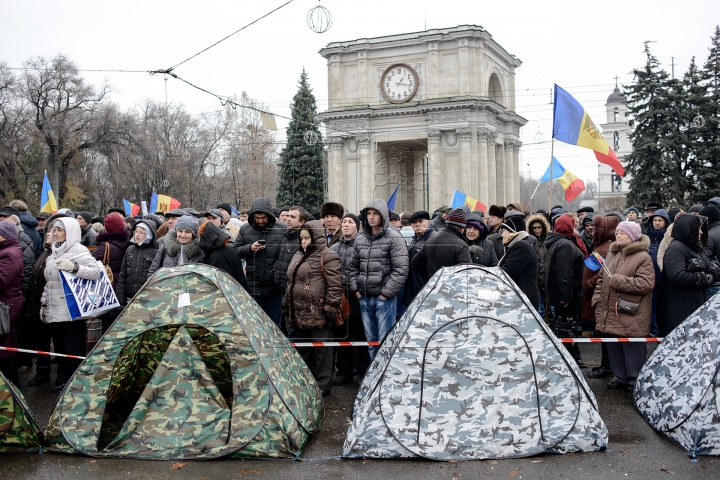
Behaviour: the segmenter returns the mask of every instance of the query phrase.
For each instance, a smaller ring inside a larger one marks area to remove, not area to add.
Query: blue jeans
[[[366,341],[382,341],[395,324],[396,305],[397,297],[383,301],[379,296],[373,297],[362,296],[359,300]],[[368,351],[372,361],[379,347],[369,347]]]
[[[282,317],[282,313],[281,309],[282,305],[282,294],[276,294],[274,295],[268,295],[260,296],[252,295],[252,297],[256,302],[275,324],[279,328],[281,328]]]

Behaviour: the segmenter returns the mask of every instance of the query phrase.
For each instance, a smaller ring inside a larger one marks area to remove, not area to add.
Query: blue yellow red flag
[[[125,199],[123,199],[125,212],[127,216],[134,216],[132,217],[139,215],[141,210],[141,206],[136,204],[132,203]]]
[[[552,165],[550,165],[548,167],[544,175],[541,177],[540,182],[546,182],[551,180],[550,176],[551,174],[550,170],[552,166],[552,179],[554,180],[560,178],[565,172],[565,168],[560,163],[557,158],[553,156]]]
[[[573,200],[585,190],[585,185],[583,181],[573,174],[567,170],[563,174],[558,180],[560,184],[565,191],[565,197],[568,202],[571,202]]]
[[[44,177],[41,198],[40,212],[44,212],[54,214],[56,213],[58,209],[56,200],[49,181],[47,176],[47,172],[45,170]]]
[[[554,92],[553,133],[552,137],[566,143],[593,150],[598,161],[611,167],[620,176],[625,176],[625,170],[615,154],[585,110],[575,98],[559,86],[555,85]]]
[[[451,204],[451,208],[457,208],[461,206],[465,205],[469,207],[470,211],[480,210],[484,213],[488,207],[481,202],[473,198],[458,190],[455,190],[453,196]]]
[[[150,212],[155,213],[153,212],[160,211],[166,213],[171,210],[179,208],[181,204],[181,202],[171,197],[153,192],[152,194],[150,206]]]

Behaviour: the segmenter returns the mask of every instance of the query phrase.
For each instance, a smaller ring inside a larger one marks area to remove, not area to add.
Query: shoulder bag
[[[109,264],[110,260],[110,247],[109,242],[105,242],[105,249],[102,262],[103,265],[108,278],[111,283],[115,282],[112,270]]]

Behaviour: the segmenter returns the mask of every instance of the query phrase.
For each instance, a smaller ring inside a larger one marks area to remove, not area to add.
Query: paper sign
[[[147,201],[141,201],[141,207],[143,216],[148,215]]]
[[[185,292],[179,294],[178,303],[178,308],[182,308],[191,304],[189,293]]]

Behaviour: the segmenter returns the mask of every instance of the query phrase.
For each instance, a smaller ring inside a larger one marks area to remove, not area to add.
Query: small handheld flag
[[[47,176],[47,172],[45,170],[44,177],[41,198],[40,212],[45,212],[55,214],[58,209],[56,200],[49,181]]]

